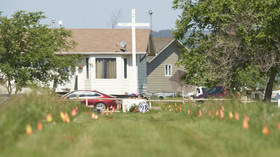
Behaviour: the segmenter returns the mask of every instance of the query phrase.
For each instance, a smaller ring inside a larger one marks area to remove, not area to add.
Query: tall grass
[[[78,104],[77,102],[71,102],[63,101],[59,100],[57,96],[46,90],[36,90],[31,93],[27,94],[11,96],[6,104],[0,106],[0,150],[5,148],[14,143],[21,135],[25,135],[25,127],[28,123],[32,126],[35,131],[38,120],[46,124],[45,117],[49,112],[53,116],[53,120],[57,122],[61,122],[59,115],[59,111],[70,111],[74,106]]]
[[[59,114],[60,111],[71,111],[78,102],[71,102],[59,101],[56,96],[47,92],[39,94],[33,93],[28,95],[16,96],[10,99],[7,105],[0,107],[0,156],[68,156],[165,156],[273,156],[277,156],[280,152],[280,131],[277,130],[277,123],[280,122],[280,112],[276,105],[257,102],[244,104],[237,100],[229,101],[211,101],[203,103],[187,103],[181,105],[182,111],[180,112],[180,103],[170,103],[162,104],[162,111],[155,110],[145,113],[125,112],[127,113],[114,113],[108,116],[99,114],[99,120],[93,120],[87,112],[87,109],[79,109],[79,115],[68,124],[62,124]],[[26,124],[31,124],[35,127],[38,120],[43,121],[45,127],[43,131],[34,133],[32,136],[25,135],[25,128]],[[242,128],[242,121],[245,114],[250,118],[248,131]],[[49,124],[43,120],[47,113],[52,113],[55,122]],[[240,120],[229,119],[229,112],[239,112]],[[224,106],[224,118],[216,117],[215,112]],[[262,129],[264,125],[268,126],[270,131],[270,135],[262,135]],[[199,110],[202,110],[202,117],[198,117]],[[211,116],[208,115],[208,111],[212,112]],[[187,114],[189,108],[191,113]],[[3,147],[7,149],[2,151]],[[15,147],[8,147],[11,145]]]
[[[229,124],[237,122],[233,119],[229,118],[230,111],[233,115],[237,112],[240,118],[239,123],[241,123],[246,114],[249,118],[250,131],[251,130],[261,133],[262,128],[266,125],[272,130],[271,133],[277,135],[280,139],[280,131],[277,130],[277,125],[280,121],[280,110],[276,104],[269,103],[265,103],[260,101],[245,103],[235,99],[236,100],[218,101],[208,101],[201,103],[196,103],[190,102],[182,105],[183,113],[187,115],[187,110],[190,109],[192,113],[187,117],[195,120],[199,120],[198,116],[199,110],[202,110],[203,116],[200,118],[208,118],[206,119],[217,120],[221,118],[215,116],[215,112],[220,110],[223,105],[224,109],[224,117],[223,121],[228,122]],[[171,105],[173,112],[179,112],[178,106],[181,103],[170,103],[168,104],[162,105],[162,109],[167,111],[169,110],[168,106]],[[212,113],[210,117],[208,114],[209,110]],[[176,110],[177,107],[177,111]]]

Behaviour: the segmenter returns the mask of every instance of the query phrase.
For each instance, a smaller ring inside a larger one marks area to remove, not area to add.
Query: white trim
[[[150,27],[150,24],[148,23],[136,23],[135,26],[142,27]],[[117,26],[130,27],[132,26],[132,23],[118,23]]]
[[[101,55],[113,54],[117,55],[121,54],[126,55],[132,55],[132,53],[130,52],[57,52],[54,54],[62,55],[66,55],[64,54],[69,55],[75,54],[88,55],[98,55],[103,54]],[[146,54],[146,52],[136,52],[136,54]]]

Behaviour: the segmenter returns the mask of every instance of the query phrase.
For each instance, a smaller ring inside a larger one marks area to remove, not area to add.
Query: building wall
[[[66,83],[63,85],[58,86],[57,91],[57,92],[61,92],[66,88],[70,89],[70,91],[74,90],[75,84],[75,76],[78,76],[78,90],[97,90],[101,92],[103,92],[107,94],[115,94],[136,93],[135,88],[136,90],[135,83],[132,81],[133,77],[132,63],[132,59],[131,55],[91,55],[86,57],[90,58],[89,59],[89,79],[87,79],[86,74],[86,65],[84,65],[83,69],[79,71],[78,66],[75,73],[71,76],[70,81]],[[116,68],[117,72],[116,73],[117,75],[115,79],[96,79],[96,71],[95,67],[96,62],[96,58],[116,58]],[[145,79],[143,73],[146,73],[142,70],[140,69],[145,69],[146,63],[146,59],[144,62],[140,63],[140,65],[138,69],[138,81],[139,81],[138,85],[141,86],[145,81]],[[127,58],[128,62],[127,69],[127,78],[124,78],[124,58]],[[139,64],[139,59],[138,62]]]
[[[165,76],[165,65],[167,64],[171,64],[172,66],[172,76],[178,70],[185,70],[183,69],[185,68],[176,66],[179,56],[183,53],[179,46],[177,42],[176,41],[171,44],[162,52],[155,58],[150,62],[147,63],[147,88],[148,92],[155,93],[164,92],[171,93],[173,92],[170,81],[169,80],[171,76]]]
[[[147,75],[147,67],[146,56],[144,55],[138,55],[137,57],[138,73],[138,85],[139,93],[142,93],[146,91]]]

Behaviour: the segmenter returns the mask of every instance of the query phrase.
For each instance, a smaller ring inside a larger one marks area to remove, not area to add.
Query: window
[[[165,70],[165,76],[172,76],[172,65],[170,64],[166,64],[164,68],[165,68],[164,72]]]
[[[86,58],[86,78],[89,79],[89,58]]]
[[[116,78],[116,59],[114,58],[96,58],[96,78],[101,79],[111,79]]]
[[[126,80],[127,76],[127,58],[124,58],[124,77]]]

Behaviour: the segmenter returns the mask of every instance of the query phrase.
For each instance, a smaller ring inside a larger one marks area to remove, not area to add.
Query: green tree
[[[265,99],[270,101],[273,84],[276,75],[279,69],[279,62],[280,50],[279,39],[280,30],[279,26],[280,22],[280,2],[276,0],[185,0],[174,0],[174,9],[182,9],[182,14],[176,22],[176,29],[174,33],[176,38],[181,40],[190,47],[190,51],[185,53],[181,58],[179,63],[185,66],[187,71],[186,80],[189,83],[197,83],[211,85],[222,83],[232,89],[239,89],[245,86],[257,87],[264,83],[264,80],[269,80],[266,86]],[[190,35],[186,38],[185,34],[191,31]]]
[[[67,80],[71,71],[74,70],[76,63],[80,56],[66,55],[68,56],[57,55],[56,52],[66,51],[74,47],[75,43],[71,38],[71,32],[66,30],[63,28],[55,29],[57,28],[52,29],[47,26],[40,23],[40,20],[44,19],[45,17],[42,12],[32,12],[18,11],[9,18],[5,16],[0,16],[0,44],[2,48],[0,50],[0,81],[6,88],[10,95],[15,87],[16,93],[29,84],[46,84],[52,81],[59,83],[61,83]]]

